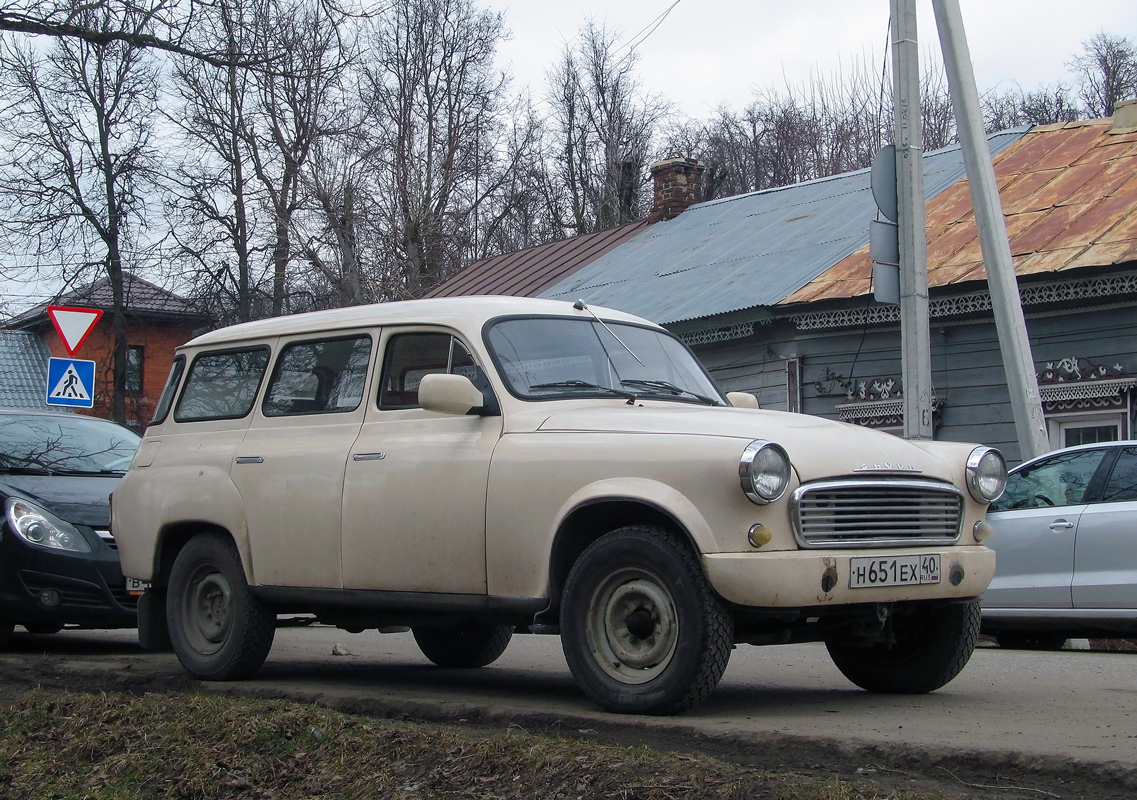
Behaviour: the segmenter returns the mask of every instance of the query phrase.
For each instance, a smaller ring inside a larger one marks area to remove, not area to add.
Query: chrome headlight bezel
[[[984,446],[978,446],[970,452],[966,465],[966,482],[969,493],[977,502],[989,504],[995,501],[1002,495],[1006,485],[1007,477],[1006,461],[999,450]]]
[[[10,497],[5,502],[5,512],[10,530],[27,544],[47,550],[76,553],[92,553],[90,544],[78,529],[33,502],[17,497]]]
[[[750,501],[759,505],[765,505],[776,501],[784,495],[790,483],[791,464],[787,453],[780,445],[766,440],[755,440],[746,447],[740,459],[739,468],[739,476],[742,489]]]

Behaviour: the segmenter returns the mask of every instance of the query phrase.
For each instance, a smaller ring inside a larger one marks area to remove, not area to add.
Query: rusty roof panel
[[[1120,241],[1108,243],[1100,243],[1087,248],[1068,263],[1063,269],[1119,264],[1131,259],[1135,243],[1131,241]]]
[[[1061,270],[1074,260],[1085,248],[1076,247],[1064,249],[1036,252],[1024,259],[1021,265],[1016,261],[1015,270],[1017,275],[1025,275],[1056,272]]]
[[[1078,246],[1088,246],[1098,241],[1112,241],[1111,231],[1133,206],[1135,198],[1123,195],[1115,195],[1095,202],[1075,218],[1071,220],[1070,224],[1048,243],[1048,247],[1054,249]]]
[[[1081,127],[1069,126],[1053,134],[1060,137],[1056,145],[1036,163],[1031,166],[1031,170],[1058,168],[1065,168],[1075,163],[1090,150],[1099,144],[1103,131],[1103,126],[1096,125]]]
[[[1051,242],[1070,226],[1073,220],[1086,211],[1089,206],[1068,204],[1055,208],[1048,212],[1042,212],[1035,222],[1027,227],[1011,241],[1012,253],[1023,254],[1040,251],[1048,248]]]
[[[1052,204],[1042,205],[1032,204],[1032,200],[1036,197],[1040,190],[1060,175],[1061,170],[1046,170],[1037,172],[1017,173],[1009,185],[999,191],[1004,211],[1008,214],[1049,208]]]

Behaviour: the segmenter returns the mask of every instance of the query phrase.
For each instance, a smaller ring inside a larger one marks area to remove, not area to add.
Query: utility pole
[[[972,199],[1010,398],[1022,461],[1050,451],[1029,341],[992,162],[983,126],[978,94],[958,0],[932,0],[952,100]]]
[[[899,268],[904,434],[905,439],[932,439],[932,392],[927,271],[927,251],[922,153],[922,131],[915,0],[891,0],[891,42],[894,70],[894,121],[899,249]]]

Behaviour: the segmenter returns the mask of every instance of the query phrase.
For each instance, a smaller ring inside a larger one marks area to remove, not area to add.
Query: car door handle
[[[383,452],[376,452],[372,453],[357,453],[352,455],[352,460],[357,462],[362,461],[382,460],[386,458],[386,454]]]
[[[240,456],[235,459],[236,464],[245,464],[264,463],[264,456]]]
[[[1059,519],[1049,524],[1049,529],[1055,532],[1059,532],[1063,530],[1074,528],[1074,523],[1063,519]]]

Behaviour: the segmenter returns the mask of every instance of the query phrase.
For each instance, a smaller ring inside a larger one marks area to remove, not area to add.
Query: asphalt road
[[[51,636],[18,636],[0,659],[4,679],[85,684],[102,675],[110,686],[161,687],[168,682],[210,690],[294,697],[348,710],[382,715],[514,726],[663,746],[698,747],[770,767],[776,763],[819,766],[840,760],[845,769],[915,771],[961,781],[1021,780],[1033,775],[1040,787],[1076,778],[1116,787],[1122,796],[1137,796],[1137,654],[1080,651],[1032,652],[980,647],[963,673],[942,690],[923,696],[876,696],[855,688],[832,666],[823,645],[739,646],[716,692],[695,710],[677,718],[626,717],[602,712],[580,693],[566,667],[557,636],[515,636],[504,656],[488,668],[466,671],[438,669],[420,655],[410,634],[350,633],[320,626],[280,629],[269,660],[253,680],[229,684],[189,683],[173,654],[145,654],[135,649],[133,632],[64,632]],[[1064,796],[1059,792],[1033,788],[1028,796]]]

